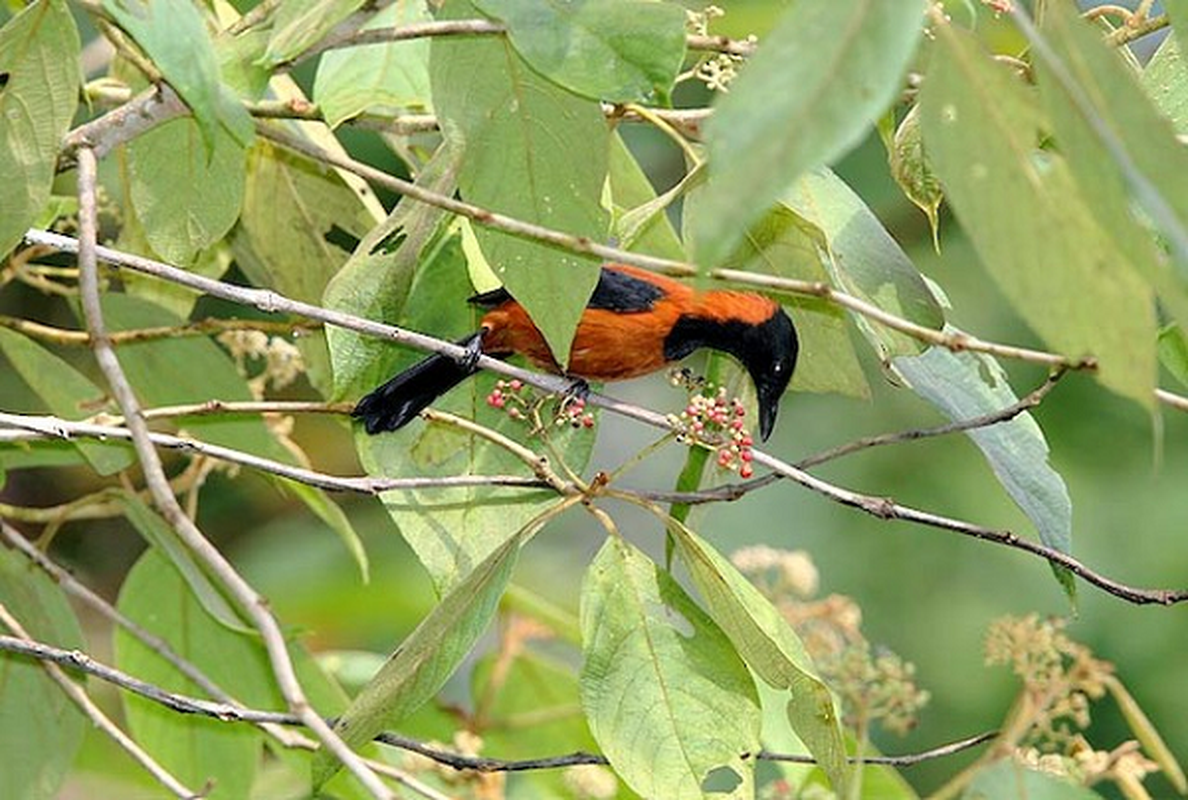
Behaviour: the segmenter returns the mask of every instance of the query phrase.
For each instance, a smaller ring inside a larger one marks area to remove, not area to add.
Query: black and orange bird
[[[766,441],[775,425],[779,401],[792,376],[799,348],[795,326],[777,302],[756,293],[719,290],[700,292],[676,280],[628,265],[604,264],[600,278],[577,327],[567,371],[559,369],[543,337],[520,304],[503,288],[470,297],[470,303],[489,309],[481,321],[480,330],[458,342],[471,355],[461,360],[436,353],[405,370],[361,399],[352,413],[371,435],[402,428],[433,401],[477,371],[475,363],[480,354],[501,358],[519,353],[541,369],[588,381],[618,381],[637,377],[657,371],[703,347],[721,351],[737,359],[747,370],[757,390],[760,437]]]

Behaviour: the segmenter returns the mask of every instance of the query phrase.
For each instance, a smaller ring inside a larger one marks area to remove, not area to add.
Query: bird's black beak
[[[760,392],[758,399],[759,421],[759,433],[762,441],[767,441],[774,428],[779,408],[779,397],[767,397],[765,392]]]

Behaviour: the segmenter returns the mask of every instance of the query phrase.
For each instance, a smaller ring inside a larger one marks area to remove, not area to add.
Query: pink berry
[[[744,463],[739,470],[739,476],[745,479],[750,478],[753,474],[753,467],[748,463]]]

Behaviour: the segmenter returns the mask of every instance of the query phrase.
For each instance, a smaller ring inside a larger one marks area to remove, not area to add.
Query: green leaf
[[[939,252],[939,208],[943,198],[943,192],[927,158],[919,125],[919,106],[914,104],[896,128],[890,142],[889,153],[889,165],[891,173],[906,197],[926,215],[932,233],[934,246]]]
[[[901,90],[901,79],[922,30],[924,4],[916,0],[838,0],[793,4],[726,94],[720,95],[706,130],[712,188],[700,226],[695,229],[694,249],[701,266],[716,266],[736,248],[745,230],[802,174],[830,162],[856,145]]]
[[[583,587],[581,614],[585,657],[581,675],[582,698],[592,732],[619,775],[644,797],[699,798],[711,796],[750,797],[754,795],[753,755],[759,747],[760,719],[757,694],[749,673],[722,630],[694,604],[674,580],[623,539],[609,537],[588,570]]]
[[[1028,800],[1100,800],[1101,795],[1081,786],[1045,773],[1029,769],[1006,757],[979,771],[962,796],[963,800],[1015,800],[1022,797]]]
[[[1044,544],[1065,553],[1071,553],[1072,508],[1066,485],[1049,463],[1049,449],[1042,431],[1029,412],[1024,412],[1011,420],[967,431],[967,435],[979,448],[1002,486],[1035,526]],[[934,347],[917,357],[899,357],[893,363],[895,369],[917,394],[932,404],[953,421],[966,420],[1010,406],[1018,401],[1000,364],[990,355],[968,352],[954,353],[946,349]],[[1075,600],[1075,581],[1066,569],[1053,567],[1071,602]]]
[[[1188,133],[1188,63],[1183,58],[1182,36],[1177,34],[1166,37],[1141,74],[1140,83],[1158,110],[1170,119],[1177,133],[1183,135]],[[1188,8],[1185,8],[1184,24],[1188,26]]]
[[[238,632],[247,632],[251,629],[238,611],[215,585],[196,561],[187,546],[182,542],[169,524],[134,494],[126,494],[121,498],[127,518],[147,542],[170,561],[207,613],[221,625]]]
[[[553,500],[553,493],[519,488],[475,486],[385,492],[380,499],[428,572],[439,594],[444,594],[519,528]],[[472,474],[531,474],[520,460],[498,446],[471,433],[415,420],[400,431],[371,437],[358,427],[355,439],[361,462],[369,474],[396,477]],[[464,301],[471,291],[458,234],[452,234],[424,256],[399,324],[453,340],[476,330],[479,314]],[[497,376],[481,372],[436,402],[433,407],[466,417],[518,440],[524,437],[528,427],[485,403]],[[553,429],[550,433],[559,455],[571,469],[580,471],[588,459],[594,440],[589,430]],[[378,362],[388,370],[385,378],[423,358],[425,353],[388,347],[389,356]]]
[[[321,40],[337,26],[365,4],[365,0],[289,0],[279,5],[273,24],[273,33],[263,60],[267,66],[274,67],[297,57],[304,51]]]
[[[1079,192],[1067,164],[1058,154],[1037,150],[1040,115],[1032,97],[1014,75],[983,53],[970,35],[947,25],[939,25],[929,77],[921,97],[922,123],[927,149],[951,203],[987,268],[1024,319],[1051,347],[1074,358],[1092,355],[1099,361],[1097,376],[1103,385],[1150,408],[1154,401],[1156,328],[1152,294],[1127,257],[1100,226]]]
[[[513,47],[536,71],[565,88],[592,99],[619,102],[668,99],[685,56],[685,12],[677,5],[643,0],[578,0],[562,4],[542,3],[537,0],[476,0],[476,5],[485,13],[506,22]]]
[[[65,0],[38,0],[17,13],[0,31],[0,118],[5,121],[0,127],[0,184],[5,188],[0,194],[0,258],[20,242],[23,234],[37,219],[49,201],[59,146],[70,125],[78,102],[80,40],[69,8]]]
[[[599,104],[570,94],[536,74],[521,60],[505,37],[480,37],[468,39],[437,38],[432,42],[430,72],[434,101],[446,138],[462,148],[459,188],[467,201],[520,219],[598,241],[606,237],[608,220],[599,203],[607,172],[608,132]],[[590,259],[482,227],[475,230],[482,252],[512,295],[524,306],[544,336],[559,364],[566,365],[574,330],[598,279],[599,267]],[[468,2],[447,4],[446,16],[473,17],[476,13]]]
[[[1160,361],[1170,374],[1183,385],[1188,387],[1188,337],[1178,325],[1168,325],[1160,331],[1158,351]]]
[[[523,528],[497,548],[458,584],[396,649],[374,677],[338,719],[335,729],[347,745],[356,750],[385,728],[394,726],[434,696],[458,667],[493,618],[500,598],[510,578],[521,544],[535,531]],[[314,782],[318,787],[335,774],[342,765],[332,755],[320,750],[314,759]]]
[[[332,128],[365,112],[394,114],[404,109],[430,110],[430,96],[428,66],[429,42],[426,38],[402,42],[394,42],[331,50],[321,57],[313,89],[313,98],[321,109],[324,119]],[[423,2],[399,2],[380,10],[361,30],[395,27],[429,21],[430,17]]]
[[[401,320],[406,301],[418,266],[429,259],[425,254],[440,233],[447,214],[439,208],[404,197],[387,219],[366,234],[347,261],[328,283],[324,296],[324,304],[332,309],[379,321],[392,322]],[[354,398],[370,390],[390,377],[391,361],[383,356],[391,351],[390,343],[331,325],[326,334],[334,376],[333,399]],[[439,149],[417,177],[417,185],[447,196],[453,195],[456,185],[457,157],[455,148],[446,145]]]
[[[1074,98],[1056,77],[1051,67],[1039,69],[1040,95],[1052,123],[1056,142],[1065,158],[1085,200],[1103,230],[1112,236],[1135,269],[1151,284],[1173,317],[1188,326],[1188,197],[1176,175],[1188,173],[1188,152],[1176,138],[1172,124],[1149,102],[1130,67],[1102,40],[1099,33],[1079,19],[1075,10],[1059,4],[1045,18],[1045,33],[1058,59],[1076,82],[1078,97]],[[1185,248],[1170,247],[1172,265],[1134,214],[1134,209],[1149,212],[1143,222],[1160,227],[1170,243],[1185,242]],[[1125,152],[1115,153],[1103,139],[1098,127],[1106,127]],[[1153,202],[1170,210],[1171,218],[1163,225]]]
[[[0,752],[4,753],[4,795],[15,800],[49,800],[58,796],[58,790],[68,773],[89,726],[87,720],[36,660],[0,652]],[[33,639],[65,650],[86,650],[83,634],[63,590],[39,568],[10,548],[0,548],[0,602],[22,625]],[[0,625],[4,634],[11,633]]]
[[[865,203],[847,184],[829,170],[821,169],[803,176],[782,199],[791,209],[824,233],[826,263],[833,285],[886,311],[926,327],[940,329],[945,323],[941,305],[915,266]],[[866,316],[855,314],[851,318],[884,361],[894,355],[915,355],[924,348],[918,340],[872,322]]]
[[[243,198],[245,174],[245,154],[243,148],[222,128],[216,129],[209,149],[202,144],[202,132],[193,118],[185,117],[166,122],[140,135],[129,143],[127,159],[131,199],[149,245],[162,259],[181,266],[189,265],[198,253],[222,239],[238,218]]]
[[[15,371],[41,400],[53,415],[66,419],[75,420],[90,416],[98,410],[93,405],[106,399],[106,393],[72,366],[35,341],[17,332],[0,328],[0,350]],[[99,475],[111,475],[133,464],[134,456],[126,444],[78,440],[74,445]]]
[[[771,687],[783,693],[788,721],[829,778],[838,796],[844,796],[849,777],[844,739],[836,709],[828,687],[817,676],[801,641],[778,610],[715,549],[682,524],[674,523],[669,528],[679,553],[712,617],[729,638],[750,669]]]
[[[104,0],[103,8],[141,47],[192,112],[208,154],[213,153],[220,126],[239,146],[248,147],[253,137],[253,123],[247,112],[237,100],[224,90],[220,81],[219,66],[205,20],[194,3],[183,0]]]
[[[137,561],[123,582],[118,601],[118,610],[169,642],[174,651],[198,667],[227,692],[256,708],[279,708],[264,650],[256,637],[232,631],[210,617],[194,599],[192,583],[185,582],[161,552],[151,548]],[[248,797],[261,755],[264,734],[253,726],[182,714],[127,692],[123,696],[126,718],[136,741],[182,781],[193,787],[213,783],[212,800]],[[166,690],[202,696],[203,692],[169,663],[119,627],[115,637],[116,666]]]
[[[623,141],[617,130],[611,135],[608,173],[609,207],[613,221],[612,231],[620,246],[629,250],[679,260],[686,259],[685,248],[665,211],[675,197],[657,198],[654,188],[636,158]],[[646,217],[637,213],[645,208]]]

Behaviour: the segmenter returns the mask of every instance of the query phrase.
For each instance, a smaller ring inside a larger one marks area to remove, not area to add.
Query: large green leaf
[[[665,210],[667,205],[647,210],[646,218],[631,214],[657,201],[656,193],[649,179],[633,154],[623,141],[620,133],[616,131],[611,136],[608,174],[609,206],[613,220],[612,232],[619,242],[619,246],[633,251],[680,260],[686,259],[685,249]]]
[[[183,266],[191,263],[198,252],[221,240],[238,218],[243,198],[245,174],[245,153],[241,145],[222,128],[215,129],[209,150],[202,142],[202,132],[193,118],[185,117],[167,122],[140,135],[128,145],[128,170],[132,203],[149,245],[163,259]]]
[[[49,202],[57,155],[62,138],[68,129],[78,103],[80,40],[69,8],[65,0],[38,0],[17,13],[0,31],[0,120],[0,184],[5,188],[0,194],[0,258],[8,253]]]
[[[505,541],[453,588],[392,654],[372,680],[360,692],[336,723],[335,730],[350,747],[357,749],[386,727],[394,726],[434,696],[458,667],[494,617],[501,596],[511,576],[521,545],[534,531],[525,528]],[[321,785],[338,771],[342,764],[323,750],[314,758],[314,784]]]
[[[1093,355],[1099,362],[1098,377],[1105,386],[1150,408],[1153,401],[1156,326],[1152,293],[1130,261],[1100,225],[1084,201],[1065,161],[1059,155],[1037,149],[1040,114],[1033,97],[1014,75],[983,52],[970,35],[947,25],[938,25],[936,49],[920,102],[926,147],[948,197],[987,268],[1018,311],[1051,347],[1074,358]]]
[[[757,676],[782,695],[788,722],[829,778],[837,795],[844,796],[849,779],[844,739],[836,708],[828,688],[817,676],[801,641],[778,610],[723,556],[684,525],[673,524],[669,527],[677,552],[686,566],[713,619],[727,635],[738,653]]]
[[[1181,43],[1182,35],[1167,36],[1141,74],[1140,82],[1146,93],[1159,111],[1169,118],[1178,134],[1188,134],[1188,63],[1184,58]],[[1188,8],[1186,8],[1183,25],[1188,27]]]
[[[745,231],[800,175],[839,156],[855,146],[900,91],[901,79],[922,30],[924,4],[918,0],[837,0],[793,4],[725,95],[720,95],[705,132],[710,155],[711,188],[706,211],[695,231],[694,247],[698,262],[706,267],[716,265],[734,251]]]
[[[1076,9],[1057,3],[1045,18],[1045,33],[1057,57],[1076,83],[1076,99],[1058,79],[1051,67],[1039,71],[1040,94],[1054,129],[1054,135],[1085,200],[1101,226],[1158,293],[1161,300],[1182,324],[1188,325],[1188,252],[1170,247],[1178,277],[1166,263],[1148,231],[1141,227],[1131,208],[1147,211],[1144,222],[1161,224],[1168,241],[1188,241],[1188,197],[1178,176],[1188,173],[1188,150],[1177,140],[1173,126],[1149,101],[1129,66],[1101,40],[1099,33],[1077,17]],[[1099,128],[1104,126],[1124,150],[1115,153],[1103,139]],[[1162,204],[1172,217],[1161,223],[1153,203]],[[1091,107],[1084,109],[1078,99]]]
[[[1072,510],[1066,484],[1048,462],[1049,450],[1043,433],[1029,412],[1024,412],[1011,420],[967,431],[969,437],[981,451],[1002,486],[1035,526],[1044,544],[1065,553],[1071,553]],[[1004,409],[1018,400],[1000,364],[992,356],[970,352],[954,353],[946,349],[933,347],[920,356],[897,358],[893,363],[896,370],[914,391],[956,422]],[[1070,573],[1058,567],[1055,572],[1071,599],[1075,598],[1075,584]]]
[[[349,259],[327,285],[323,300],[327,307],[366,318],[386,322],[400,322],[416,270],[440,233],[447,214],[438,208],[405,197],[388,217],[364,236]],[[383,357],[391,352],[391,343],[333,326],[326,331],[334,378],[333,398],[356,398],[390,377],[391,359]],[[417,177],[417,185],[448,196],[454,194],[457,166],[456,149],[446,145],[439,149]],[[426,329],[427,333],[438,335],[441,331]]]
[[[444,594],[553,498],[552,492],[503,487],[474,486],[385,492],[380,498],[402,533],[428,571],[439,594]],[[470,433],[415,420],[396,433],[369,436],[359,428],[355,438],[361,461],[369,474],[397,477],[473,474],[530,474],[522,462],[500,447]],[[458,236],[454,233],[426,256],[414,282],[400,324],[454,340],[477,329],[478,315],[465,301],[471,290]],[[495,377],[481,372],[434,403],[434,407],[474,420],[515,439],[522,439],[529,428],[486,404],[485,399],[493,387]],[[587,460],[594,441],[592,431],[550,427],[550,433],[561,456],[572,469],[580,470]],[[391,374],[424,357],[424,353],[388,347],[389,357],[380,361]]]
[[[565,3],[547,3],[536,0],[475,0],[481,11],[505,22],[511,42],[523,58],[542,75],[572,91],[599,101],[627,102],[651,99],[667,100],[685,56],[685,13],[678,5],[644,0],[581,0]]]
[[[426,38],[403,42],[393,42],[332,50],[321,57],[313,89],[313,98],[321,109],[325,121],[332,127],[367,111],[394,113],[410,108],[428,110],[430,106],[428,65],[430,44]],[[394,27],[428,21],[430,17],[423,2],[399,2],[379,11],[362,29]]]
[[[269,66],[275,66],[296,57],[323,38],[364,4],[365,0],[290,0],[279,5],[272,27],[272,35],[262,61]]]
[[[582,592],[583,666],[581,677],[582,699],[593,734],[617,772],[643,797],[655,798],[750,797],[754,796],[754,754],[759,746],[760,713],[755,687],[747,670],[722,630],[689,598],[675,581],[625,540],[613,536],[607,540],[587,572]]]
[[[437,38],[432,42],[430,69],[433,98],[446,137],[462,149],[459,186],[465,199],[486,208],[598,241],[606,236],[608,220],[600,201],[607,172],[608,134],[599,103],[575,96],[539,76],[524,63],[504,36],[464,39]],[[512,295],[523,304],[546,339],[558,363],[565,365],[576,324],[598,279],[598,266],[589,259],[479,226],[476,232],[483,254]],[[473,17],[476,12],[467,2],[451,2],[444,10],[444,15]]]
[[[1068,779],[1061,779],[1050,774],[1030,769],[1009,758],[1005,758],[979,771],[962,796],[966,800],[1014,800],[1019,797],[1028,800],[1100,800],[1102,796]]]
[[[49,800],[58,796],[58,789],[68,773],[88,727],[87,720],[36,660],[0,652],[0,751],[3,755],[3,784],[5,797],[15,800]],[[0,603],[18,620],[33,639],[66,650],[86,649],[79,625],[61,588],[40,569],[9,548],[0,548]]]
[[[144,50],[172,87],[191,110],[208,153],[213,152],[219,127],[245,148],[253,138],[253,124],[246,110],[221,84],[218,62],[205,21],[197,5],[186,0],[104,0],[103,8],[116,22]]]
[[[89,416],[97,410],[93,405],[105,398],[105,392],[69,364],[41,345],[19,333],[6,329],[0,329],[0,350],[15,371],[44,403],[50,413],[65,419],[78,419]],[[128,467],[135,459],[126,444],[96,442],[79,440],[74,444],[99,475],[109,475]]]
[[[783,197],[785,204],[824,233],[826,266],[835,286],[886,311],[926,327],[940,329],[944,323],[943,309],[918,270],[866,204],[844,181],[826,168],[804,175]],[[883,359],[896,355],[912,355],[922,351],[923,345],[917,340],[870,321],[864,316],[855,314],[852,318]]]

